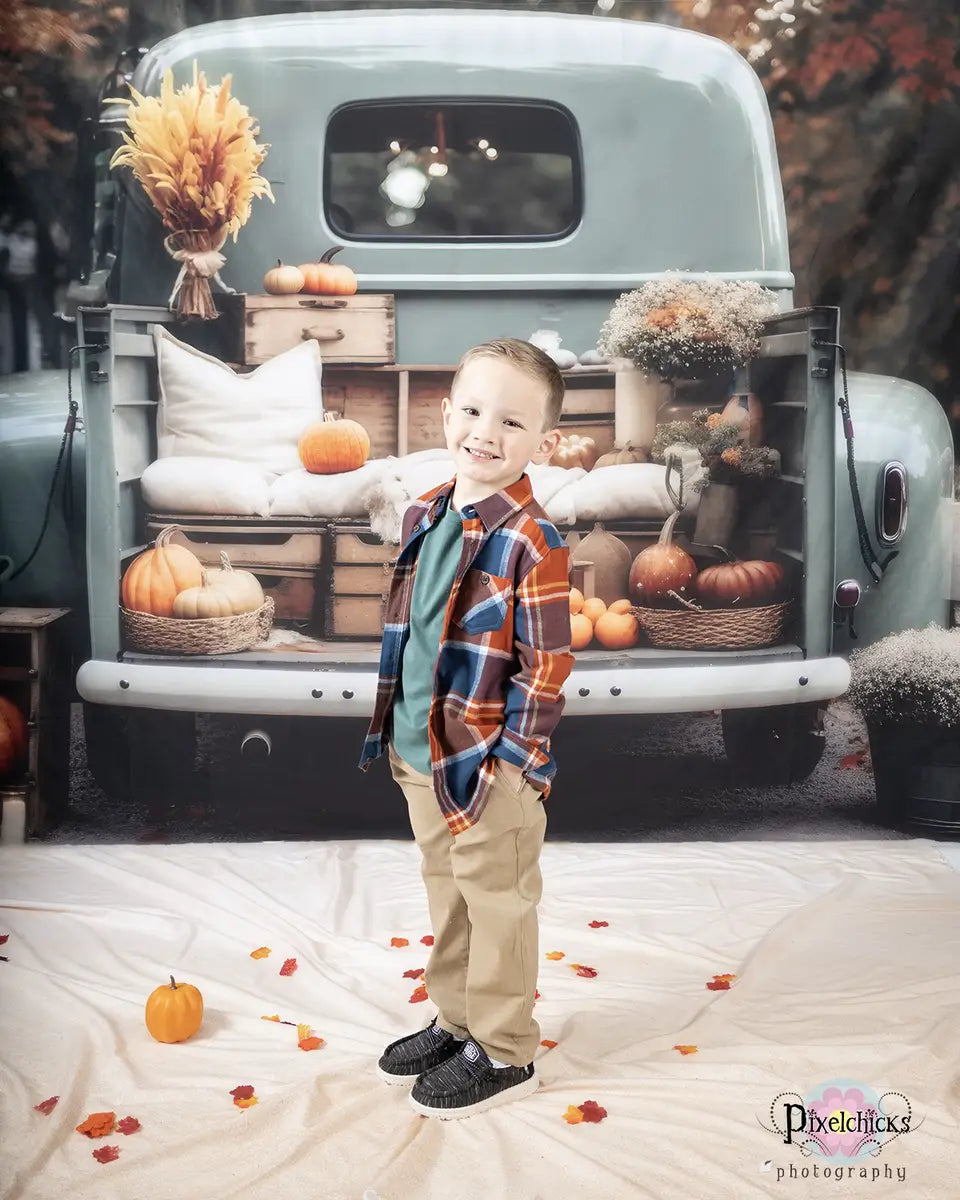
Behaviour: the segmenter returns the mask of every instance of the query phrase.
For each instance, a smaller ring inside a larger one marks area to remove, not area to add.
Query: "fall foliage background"
[[[797,303],[840,305],[844,339],[855,367],[911,379],[931,389],[960,427],[960,133],[960,6],[952,0],[692,0],[448,0],[437,7],[481,7],[567,11],[673,24],[722,38],[749,59],[764,85],[773,115],[788,212]],[[348,7],[342,0],[130,0],[76,0],[47,4],[15,0],[0,8],[0,56],[5,81],[0,92],[0,215],[30,214],[38,220],[39,262],[50,297],[55,281],[78,276],[86,264],[89,165],[81,152],[85,124],[96,116],[98,94],[124,47],[145,46],[179,29],[209,20],[258,14]],[[408,0],[353,0],[349,7],[402,7]]]

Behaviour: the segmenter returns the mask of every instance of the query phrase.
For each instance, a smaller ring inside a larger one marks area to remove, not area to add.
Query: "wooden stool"
[[[28,723],[28,749],[25,762],[12,775],[0,781],[0,800],[2,807],[0,842],[7,844],[21,842],[41,831],[51,818],[65,814],[69,790],[70,708],[73,686],[68,640],[68,608],[0,608],[0,693],[20,707]]]

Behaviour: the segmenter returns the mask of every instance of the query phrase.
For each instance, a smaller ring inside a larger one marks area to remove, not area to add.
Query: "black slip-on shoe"
[[[469,1116],[532,1093],[538,1086],[534,1065],[495,1067],[486,1053],[473,1040],[466,1040],[455,1055],[439,1066],[423,1074],[416,1082],[410,1096],[410,1104],[419,1114],[442,1119],[457,1119]]]
[[[439,1066],[457,1053],[463,1042],[437,1025],[435,1018],[427,1028],[406,1036],[390,1044],[379,1059],[376,1073],[389,1084],[413,1084],[420,1074]]]

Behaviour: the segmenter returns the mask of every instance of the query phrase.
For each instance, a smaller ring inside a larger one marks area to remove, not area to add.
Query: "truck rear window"
[[[581,213],[581,178],[578,134],[571,116],[559,107],[543,103],[466,101],[391,101],[351,104],[334,113],[327,128],[324,158],[324,202],[327,221],[339,237],[369,240],[540,240],[561,238],[576,228]]]

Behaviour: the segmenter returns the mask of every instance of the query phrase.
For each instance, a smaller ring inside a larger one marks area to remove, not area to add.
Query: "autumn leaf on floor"
[[[79,1125],[75,1127],[77,1132],[93,1138],[106,1136],[114,1130],[115,1112],[99,1112],[91,1114]]]
[[[142,1127],[138,1119],[132,1116],[128,1116],[120,1120],[117,1124],[117,1130],[124,1135],[129,1135],[139,1131]]]
[[[548,1039],[543,1039],[540,1044],[544,1047],[548,1049],[553,1049],[558,1045],[557,1041]]]
[[[408,1003],[417,1003],[425,1001],[428,999],[428,994],[425,986],[421,985],[414,990],[409,999]]]
[[[597,920],[593,920],[588,923],[588,927],[596,929],[596,928],[609,927],[609,922]]]
[[[50,1115],[58,1102],[60,1096],[54,1096],[34,1106],[34,1109],[44,1115]]]
[[[287,958],[284,962],[278,973],[282,976],[290,976],[297,970],[298,964],[296,958]]]
[[[589,1123],[599,1123],[608,1115],[606,1110],[595,1102],[591,1100],[586,1100],[578,1107],[583,1115],[584,1122]]]
[[[848,769],[857,768],[863,766],[867,756],[867,750],[864,748],[859,750],[845,755],[841,758],[839,766],[844,769]]]
[[[7,934],[2,934],[0,937],[0,945],[4,944],[8,941],[9,935]]]
[[[537,989],[535,992],[535,1002],[538,1001],[541,997],[541,993]]]
[[[401,937],[392,937],[390,942],[391,948],[402,948],[409,945],[409,940]]]
[[[426,935],[420,939],[422,945],[430,947],[434,945],[435,939],[433,935]]]
[[[407,978],[414,979],[424,975],[424,969],[411,969],[403,972],[403,978]]]
[[[737,976],[733,974],[726,974],[722,975],[715,975],[711,981],[706,983],[706,988],[710,990],[729,990],[730,984]]]
[[[578,976],[586,978],[593,978],[597,976],[598,972],[592,967],[574,963],[568,965],[575,971]]]
[[[106,1145],[92,1151],[92,1156],[101,1164],[117,1160],[120,1152],[119,1147],[115,1146]]]
[[[679,1045],[679,1044],[672,1047],[683,1055],[689,1055],[698,1052],[698,1047],[695,1045]]]
[[[262,1016],[261,1019],[263,1020],[275,1022],[280,1023],[280,1019],[278,1014],[267,1016]]]
[[[579,1107],[572,1105],[567,1108],[562,1118],[569,1124],[574,1125],[582,1122],[584,1118],[582,1113]]]
[[[241,1085],[230,1091],[231,1096],[233,1096],[233,1103],[238,1107],[247,1108],[258,1103],[258,1098],[254,1095],[255,1090],[253,1085]]]
[[[323,1038],[313,1035],[310,1025],[306,1024],[299,1024],[297,1027],[298,1045],[301,1050],[306,1051],[316,1050],[326,1044]]]
[[[267,957],[272,953],[271,948],[265,946],[261,946],[250,953],[250,957],[254,959],[262,959]]]
[[[565,957],[565,952],[557,951],[553,951],[546,953],[545,957],[549,960],[558,961]]]

